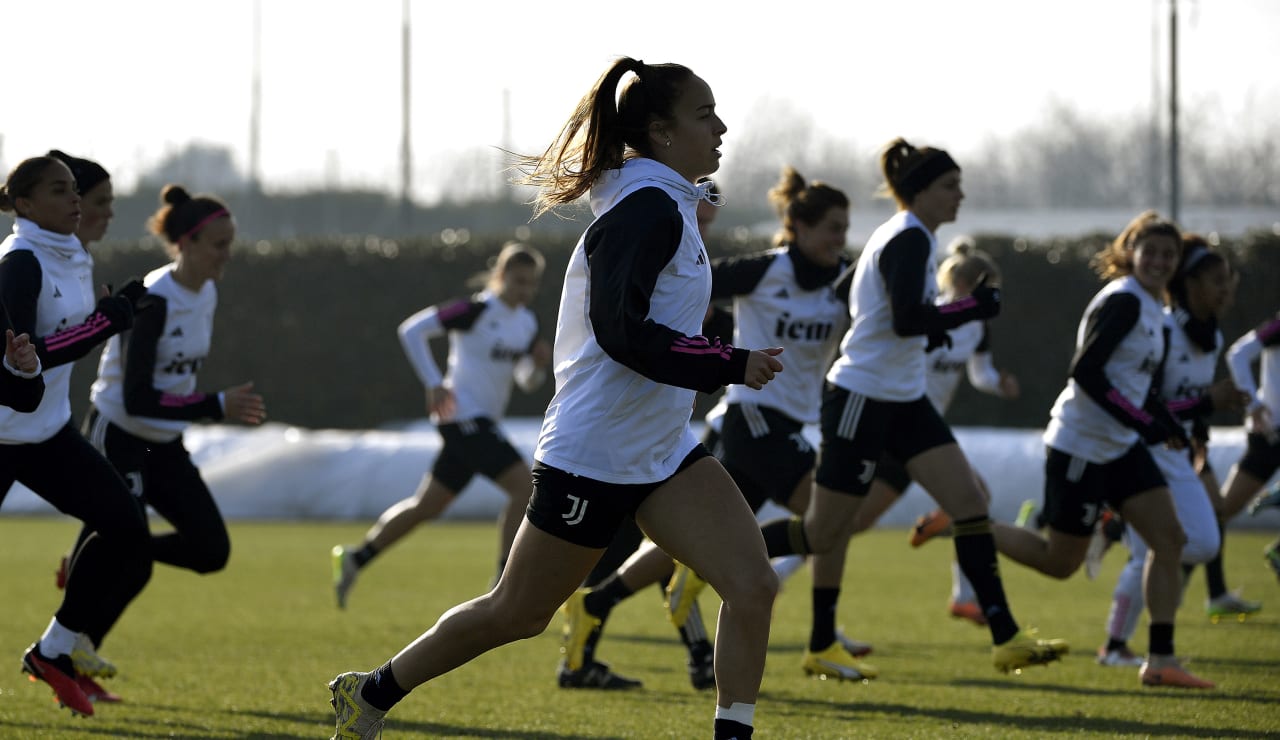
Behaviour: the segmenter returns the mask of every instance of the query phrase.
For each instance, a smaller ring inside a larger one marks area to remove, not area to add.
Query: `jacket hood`
[[[627,195],[643,187],[659,186],[679,202],[694,204],[704,199],[716,206],[722,205],[721,199],[711,193],[712,183],[708,181],[695,185],[691,183],[669,167],[655,160],[638,157],[626,161],[621,168],[607,171],[592,186],[590,193],[590,206],[594,217],[598,217],[609,210]]]
[[[17,217],[13,226],[13,234],[15,238],[22,240],[33,246],[45,249],[69,259],[85,253],[83,246],[77,237],[73,234],[64,235],[43,229],[34,222],[22,217]]]

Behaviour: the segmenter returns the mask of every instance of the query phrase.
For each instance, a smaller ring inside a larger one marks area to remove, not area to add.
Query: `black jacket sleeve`
[[[712,276],[712,301],[723,300],[739,295],[745,295],[753,292],[776,257],[776,253],[760,253],[756,254],[715,259],[711,264]]]
[[[157,346],[164,329],[167,313],[167,302],[163,296],[148,294],[139,301],[139,312],[133,328],[121,335],[121,348],[125,363],[124,372],[124,404],[129,415],[174,420],[223,419],[223,412],[217,394],[195,393],[183,396],[161,392],[154,387],[153,379],[156,368]]]
[[[879,258],[879,268],[887,287],[892,311],[894,332],[900,336],[939,335],[948,330],[973,320],[995,315],[984,311],[980,302],[970,297],[940,307],[926,300],[923,291],[930,246],[928,236],[919,228],[911,228],[898,233],[884,247]]]
[[[83,323],[68,327],[45,337],[37,337],[35,330],[39,293],[42,280],[42,272],[38,259],[27,250],[18,250],[5,255],[0,261],[0,292],[15,333],[28,333],[45,370],[78,360],[102,342],[131,325],[133,317],[132,304],[124,296],[110,296],[100,299],[95,310],[87,316]]]
[[[42,374],[31,378],[24,378],[0,366],[0,404],[8,407],[20,413],[32,413],[37,409],[43,397],[45,387]],[[2,298],[4,294],[0,293],[0,332],[12,328]],[[0,348],[0,356],[3,356],[4,350]],[[15,329],[15,335],[23,333]]]
[[[1085,394],[1120,423],[1139,432],[1146,444],[1155,444],[1174,438],[1185,438],[1183,431],[1154,393],[1149,395],[1141,409],[1133,405],[1110,383],[1105,374],[1105,366],[1119,344],[1138,323],[1141,309],[1138,297],[1128,293],[1119,292],[1110,296],[1087,318],[1084,339],[1072,361],[1070,375]]]
[[[469,331],[488,306],[485,302],[472,299],[462,299],[449,304],[445,304],[437,307],[437,316],[443,328],[450,331],[456,330],[465,332]]]
[[[728,341],[733,335],[735,328],[734,314],[731,310],[716,306],[712,306],[710,317],[704,321],[702,330],[703,336],[717,340]]]
[[[588,314],[597,342],[612,359],[657,382],[709,393],[726,384],[743,382],[749,352],[699,336],[689,337],[648,318],[651,298],[659,277],[675,254],[683,234],[683,220],[674,202],[659,188],[643,188],[627,196],[588,228],[584,241],[590,279]]]
[[[38,408],[43,396],[45,388],[42,374],[31,378],[24,378],[14,374],[6,369],[0,367],[0,404],[8,407],[20,413],[32,413]]]

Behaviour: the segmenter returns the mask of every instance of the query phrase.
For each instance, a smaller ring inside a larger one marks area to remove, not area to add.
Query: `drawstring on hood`
[[[717,207],[724,205],[723,195],[712,192],[713,183],[709,181],[693,184],[669,167],[655,160],[639,157],[625,161],[621,168],[606,171],[591,188],[589,199],[593,215],[597,217],[606,212],[627,195],[645,186],[660,185],[674,196],[679,196],[686,204],[693,205],[703,200]]]

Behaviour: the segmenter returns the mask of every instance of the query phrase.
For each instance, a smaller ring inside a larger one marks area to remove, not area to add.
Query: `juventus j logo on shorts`
[[[578,524],[583,520],[587,508],[588,502],[576,496],[570,495],[566,497],[571,501],[570,512],[561,515],[567,526],[573,526]]]

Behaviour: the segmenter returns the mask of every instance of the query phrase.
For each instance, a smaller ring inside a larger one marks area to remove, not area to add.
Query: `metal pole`
[[[1178,45],[1177,0],[1170,0],[1170,81],[1169,104],[1170,125],[1169,144],[1170,200],[1170,218],[1177,223],[1179,217],[1180,195],[1178,108]]]
[[[412,159],[410,123],[411,105],[410,63],[411,55],[410,6],[409,0],[403,0],[402,7],[402,127],[401,158],[401,209],[402,227],[408,232],[410,218],[412,189]]]
[[[251,199],[255,199],[261,191],[260,156],[261,98],[261,0],[255,0],[253,7],[253,55],[251,89],[251,102],[249,144],[249,184]]]

